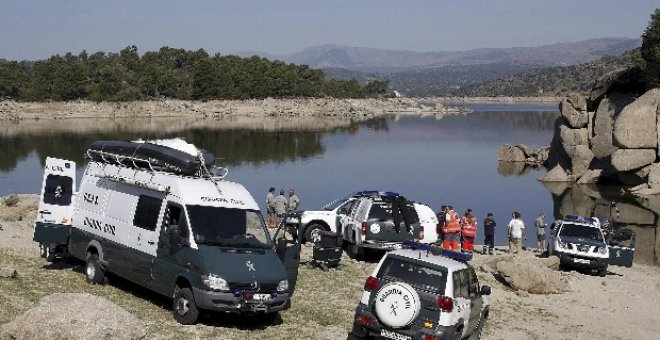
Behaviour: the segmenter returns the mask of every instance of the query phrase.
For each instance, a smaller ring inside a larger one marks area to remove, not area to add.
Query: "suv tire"
[[[319,231],[325,231],[326,229],[321,225],[317,223],[314,223],[306,227],[304,236],[305,238],[305,242],[314,242],[315,237]]]
[[[598,276],[602,277],[606,277],[607,273],[607,269],[602,269],[597,271],[598,275]]]

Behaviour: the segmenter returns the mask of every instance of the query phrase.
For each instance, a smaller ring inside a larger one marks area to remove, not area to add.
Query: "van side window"
[[[468,278],[468,292],[471,297],[477,295],[479,291],[479,286],[477,276],[473,268],[468,268],[467,274]]]
[[[156,229],[158,218],[162,204],[162,199],[157,198],[145,195],[140,195],[138,201],[134,218],[133,222],[134,226],[144,229],[153,231]]]
[[[46,179],[43,198],[44,203],[53,205],[66,206],[70,205],[71,203],[73,181],[71,177],[49,174]]]

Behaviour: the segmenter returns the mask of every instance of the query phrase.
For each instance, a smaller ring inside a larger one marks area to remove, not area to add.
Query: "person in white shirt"
[[[518,254],[522,247],[522,242],[526,237],[524,222],[521,220],[521,216],[519,212],[514,211],[512,215],[512,219],[509,223],[508,227],[509,245],[509,253]]]

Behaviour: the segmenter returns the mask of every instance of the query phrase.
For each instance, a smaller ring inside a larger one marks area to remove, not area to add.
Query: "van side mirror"
[[[181,231],[179,227],[177,226],[170,226],[169,234],[169,238],[170,246],[180,245],[181,241]]]
[[[491,287],[485,285],[481,287],[481,295],[491,295]]]

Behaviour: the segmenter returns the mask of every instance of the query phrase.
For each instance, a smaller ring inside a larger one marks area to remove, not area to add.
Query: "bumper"
[[[593,258],[577,255],[560,252],[556,252],[552,255],[558,256],[562,265],[578,268],[589,269],[596,269],[594,270],[606,269],[608,265],[609,259],[605,258]]]
[[[209,291],[193,288],[193,292],[197,307],[201,309],[241,313],[271,313],[287,309],[289,306],[289,295],[286,293],[279,294],[272,296],[266,301],[260,301],[248,299],[241,295],[237,297],[233,293]]]
[[[402,247],[402,242],[390,242],[370,241],[366,241],[368,242],[364,242],[359,245],[361,248],[373,250],[388,251],[392,250],[401,249]]]
[[[382,337],[381,333],[383,330],[395,333],[394,337],[390,336],[389,338],[406,339],[424,339],[426,335],[434,336],[441,339],[450,338],[454,336],[456,329],[454,326],[447,327],[445,326],[438,326],[433,329],[424,328],[415,324],[399,329],[391,329],[385,326],[380,325],[379,321],[371,312],[368,307],[360,303],[356,309],[356,311],[353,326],[351,333],[359,337],[365,337],[369,336]],[[363,320],[371,320],[371,324],[366,324]]]

